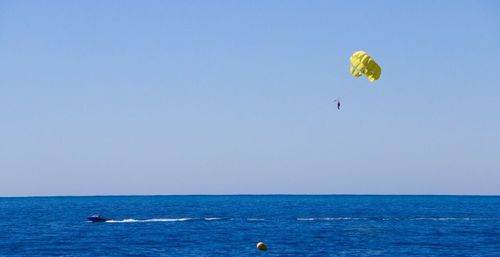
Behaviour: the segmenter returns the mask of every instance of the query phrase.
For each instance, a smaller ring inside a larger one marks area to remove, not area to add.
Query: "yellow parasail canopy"
[[[350,71],[353,76],[358,77],[364,75],[372,82],[379,79],[381,75],[381,68],[370,55],[363,51],[356,51],[350,58]]]

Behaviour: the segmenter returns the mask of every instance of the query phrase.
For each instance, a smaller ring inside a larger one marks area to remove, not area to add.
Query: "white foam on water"
[[[109,220],[105,222],[114,223],[123,223],[142,222],[168,222],[185,221],[192,220],[192,218],[154,218],[152,219],[147,219],[141,220],[133,219],[115,220]]]
[[[423,220],[442,221],[459,220],[466,221],[481,221],[496,220],[500,220],[500,218],[475,218],[465,217],[461,218],[455,217],[418,217],[420,218],[415,218],[410,220]]]
[[[203,219],[209,221],[216,220],[220,220],[223,218],[211,217],[209,218],[208,218]]]
[[[468,220],[468,218],[461,218],[445,217],[423,217],[419,218],[415,218],[412,220],[423,220],[440,221],[457,220]]]
[[[380,218],[374,218],[376,219],[386,221],[401,221],[405,220],[422,221],[493,221],[500,220],[500,217],[496,218],[495,217],[489,218],[482,218],[460,217],[462,218],[454,217],[426,217],[404,218],[382,217]],[[194,220],[209,221],[215,221],[224,219],[219,217],[207,217],[205,218],[163,218],[141,219],[134,219],[112,220],[108,220],[105,222],[112,223],[134,223],[157,222],[178,222]],[[300,217],[295,220],[302,221],[324,221],[357,220],[370,220],[370,218],[356,217]],[[264,218],[246,218],[247,221],[264,221]],[[242,220],[240,219],[230,218],[229,220]]]
[[[455,217],[428,217],[406,218],[384,217],[380,218],[374,218],[375,220],[392,221],[413,220],[417,220],[440,221],[481,221],[496,220],[500,220],[500,218],[475,218],[465,217],[461,218]],[[312,218],[308,218],[300,217],[302,218],[297,218],[298,221],[321,221],[344,220],[370,220],[370,218],[350,217],[330,217]]]
[[[321,218],[297,218],[297,220],[302,221],[315,221],[317,220],[322,221],[339,220],[366,220],[367,218],[349,217],[323,217]]]

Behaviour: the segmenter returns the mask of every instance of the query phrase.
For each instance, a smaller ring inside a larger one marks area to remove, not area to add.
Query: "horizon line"
[[[172,196],[176,197],[203,196],[271,196],[404,196],[411,197],[426,196],[449,197],[456,197],[460,196],[467,197],[499,197],[500,195],[496,194],[362,194],[350,193],[342,194],[338,193],[326,194],[290,193],[272,193],[254,194],[249,193],[245,194],[110,194],[94,195],[90,194],[86,195],[28,195],[6,196],[0,196],[0,198],[55,198],[59,197],[63,198],[65,197],[69,198],[88,197],[159,197]]]

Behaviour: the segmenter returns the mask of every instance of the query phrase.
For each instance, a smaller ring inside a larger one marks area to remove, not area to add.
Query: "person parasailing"
[[[338,98],[334,100],[334,103],[336,103],[338,111],[339,110],[340,110],[341,103],[339,99],[340,98]]]

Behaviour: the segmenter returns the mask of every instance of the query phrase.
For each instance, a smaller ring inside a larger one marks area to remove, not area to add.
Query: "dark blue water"
[[[500,197],[458,196],[126,196],[116,197],[61,197],[27,198],[0,198],[0,255],[5,256],[500,256]],[[86,216],[100,213],[114,220],[104,223],[91,223],[86,221]],[[254,247],[258,241],[264,241],[270,249],[266,252],[260,252]]]

